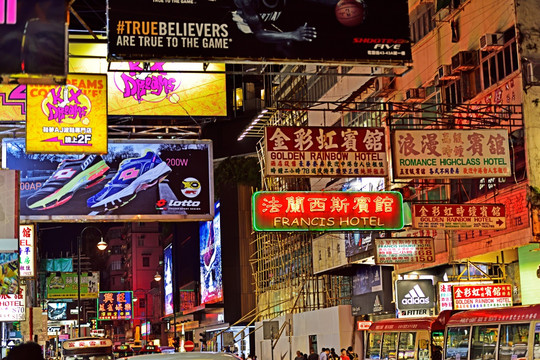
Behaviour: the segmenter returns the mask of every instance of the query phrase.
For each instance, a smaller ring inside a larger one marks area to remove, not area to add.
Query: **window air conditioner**
[[[500,49],[504,44],[503,34],[499,33],[492,33],[488,34],[485,34],[480,37],[480,50],[485,51],[494,51]]]
[[[478,64],[478,51],[461,51],[452,57],[451,62],[451,66],[452,72],[467,71],[473,70]]]
[[[420,102],[424,100],[426,96],[425,89],[423,88],[411,88],[406,90],[405,99],[406,101],[415,102]]]
[[[385,97],[390,95],[391,94],[396,91],[396,88],[395,81],[394,77],[379,77],[375,79],[374,88],[375,86],[375,91],[374,95],[381,97]]]
[[[442,65],[438,68],[437,72],[439,80],[444,81],[458,80],[460,78],[460,74],[452,73],[452,70],[451,65]]]

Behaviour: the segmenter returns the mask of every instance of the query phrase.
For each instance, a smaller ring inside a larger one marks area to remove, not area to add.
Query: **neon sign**
[[[397,192],[256,192],[252,198],[252,210],[253,226],[256,231],[333,231],[356,230],[398,230],[404,227],[403,212],[403,202],[401,194]]]

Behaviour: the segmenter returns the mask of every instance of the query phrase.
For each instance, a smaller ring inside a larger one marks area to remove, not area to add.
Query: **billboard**
[[[226,95],[225,64],[211,64],[203,71],[203,63],[131,62],[113,64],[115,71],[108,72],[108,115],[119,115],[180,116],[227,116]]]
[[[166,1],[144,0],[135,5],[130,0],[108,0],[108,60],[144,60],[151,59],[202,60],[246,60],[265,63],[289,61],[302,62],[336,62],[357,63],[402,62],[411,60],[407,0],[391,0],[383,2],[375,0],[354,1],[346,0],[328,0],[318,1],[308,0],[264,2],[260,4],[249,1],[220,1],[208,0]]]
[[[33,82],[39,81],[40,77],[47,75],[54,75],[57,81],[62,81],[66,74],[67,64],[66,50],[67,46],[67,2],[50,0],[2,0],[0,8],[0,62],[0,75],[7,75],[19,78],[24,77],[33,77]],[[46,82],[51,83],[52,78]]]
[[[19,265],[19,253],[0,253],[0,295],[11,294],[17,294],[19,290],[19,277],[18,273]]]
[[[392,132],[394,177],[399,178],[485,178],[508,177],[512,174],[511,170],[509,146],[507,129],[474,129],[472,130],[397,130]]]
[[[393,238],[383,239],[381,238],[375,239],[375,262],[378,264],[398,264],[435,262],[434,238],[429,237],[407,238]]]
[[[62,273],[58,272],[56,273],[51,273],[46,279],[47,299],[76,299],[78,296],[78,273]],[[81,299],[86,299],[97,298],[99,290],[99,272],[94,272],[92,273],[82,273],[81,276],[80,293]]]
[[[356,230],[400,230],[403,226],[403,203],[401,194],[397,192],[349,192],[317,191],[306,192],[255,192],[252,197],[252,210],[253,228],[257,231],[333,231]]]
[[[19,252],[19,198],[20,180],[18,171],[1,169],[0,172],[0,205],[2,210],[0,220],[0,252]]]
[[[502,204],[439,204],[412,204],[413,228],[420,229],[464,230],[501,230],[506,228],[506,217],[505,206]]]
[[[382,279],[382,271],[381,266],[362,266],[357,269],[355,274],[352,279],[353,289],[353,295],[361,295],[369,293],[372,293],[383,290]]]
[[[286,176],[349,177],[382,177],[387,175],[387,161],[384,128],[360,128],[324,127],[270,127],[265,127],[265,172],[267,176]]]
[[[0,84],[0,121],[22,121],[26,120],[26,85],[22,85]]]
[[[27,97],[28,113],[26,125],[26,151],[30,153],[102,154],[107,153],[107,138],[106,75],[83,75],[69,74],[65,85],[56,86],[34,85],[27,85]]]
[[[20,277],[35,277],[35,254],[34,231],[34,225],[19,225],[19,273]]]
[[[213,185],[212,148],[210,140],[135,140],[110,142],[107,155],[94,155],[26,154],[23,139],[3,139],[3,167],[21,170],[21,181],[20,211],[21,219],[33,221],[68,221],[87,220],[90,215],[95,220],[132,221],[184,221],[212,219]]]
[[[424,279],[417,280],[396,280],[396,306],[399,310],[399,317],[427,316],[432,315],[432,312],[435,305],[435,288],[433,285],[432,280]]]
[[[480,285],[456,285],[452,286],[453,301],[454,309],[459,310],[501,307],[509,307],[513,305],[512,296],[512,285],[508,284],[484,284]]]
[[[47,312],[48,320],[58,321],[61,320],[67,320],[67,305],[69,305],[65,302],[48,302],[47,305]]]
[[[99,292],[99,296],[97,301],[98,311],[97,321],[108,320],[128,320],[132,318],[132,303],[133,297],[131,291],[108,291],[106,292]]]
[[[200,284],[201,304],[208,303],[213,303],[223,301],[222,271],[221,244],[220,209],[220,202],[215,202],[215,215],[213,221],[204,222],[200,223],[199,231],[200,243]]]
[[[172,243],[164,249],[164,286],[165,296],[164,295],[165,308],[164,309],[165,315],[173,314],[174,310],[173,293],[173,280],[172,275],[173,271],[172,262]]]

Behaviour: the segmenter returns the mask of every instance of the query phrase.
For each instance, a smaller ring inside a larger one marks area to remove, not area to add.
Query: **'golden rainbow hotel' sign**
[[[398,230],[404,227],[403,212],[403,200],[401,194],[397,192],[307,192],[255,192],[252,197],[252,214],[253,226],[256,231],[335,231],[358,230]]]

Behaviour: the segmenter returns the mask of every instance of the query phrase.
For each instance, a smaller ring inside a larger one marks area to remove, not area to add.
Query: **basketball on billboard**
[[[335,12],[337,20],[344,26],[353,27],[359,25],[364,21],[365,15],[365,6],[363,2],[355,0],[340,0],[337,4],[335,8]]]

